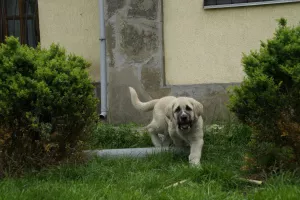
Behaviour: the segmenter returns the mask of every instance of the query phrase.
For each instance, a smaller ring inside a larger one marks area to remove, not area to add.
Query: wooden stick
[[[259,185],[263,184],[262,183],[262,181],[250,179],[240,178],[238,179],[240,180],[251,183]]]
[[[167,189],[171,187],[175,187],[179,185],[180,184],[181,184],[189,180],[187,179],[180,181],[166,187],[163,189]]]

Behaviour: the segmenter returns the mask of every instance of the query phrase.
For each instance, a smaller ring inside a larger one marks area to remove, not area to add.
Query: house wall
[[[76,54],[82,56],[89,61],[92,65],[90,69],[90,75],[94,81],[100,81],[100,64],[99,55],[100,51],[99,36],[99,17],[98,0],[38,0],[39,8],[40,33],[41,41],[41,45],[48,48],[51,43],[59,43],[66,48],[67,52]]]
[[[241,64],[242,52],[247,53],[252,49],[259,49],[260,40],[265,40],[271,37],[277,25],[276,19],[283,17],[288,19],[288,24],[292,25],[300,22],[300,3],[270,5],[232,8],[212,9],[203,9],[203,0],[164,0],[164,31],[166,83],[170,85],[179,85],[200,84],[241,82],[244,75]]]
[[[142,113],[134,109],[130,101],[128,86],[134,87],[142,101],[158,98],[168,95],[183,96],[190,96],[202,102],[204,106],[206,122],[209,123],[215,120],[228,118],[228,111],[224,103],[227,99],[226,89],[232,83],[219,83],[184,85],[176,85],[164,86],[164,61],[163,40],[164,42],[163,30],[164,26],[161,0],[106,0],[106,20],[107,42],[108,46],[107,50],[108,74],[108,97],[109,109],[108,118],[111,123],[119,123],[134,122],[143,124],[148,123],[151,118],[151,112],[146,113]],[[181,79],[188,81],[188,77],[181,77]],[[164,49],[167,51],[171,49]]]
[[[128,86],[135,87],[142,101],[158,98],[166,95],[185,96],[191,96],[203,103],[206,123],[210,123],[216,120],[228,119],[229,114],[226,104],[228,99],[227,90],[229,86],[239,84],[244,75],[241,64],[242,52],[248,53],[252,49],[258,49],[260,40],[264,40],[271,37],[276,27],[276,18],[283,17],[288,19],[289,24],[294,24],[299,21],[300,3],[276,5],[204,10],[202,5],[204,1],[194,0],[163,0],[163,8],[160,0],[107,0],[106,16],[107,24],[107,41],[110,46],[107,51],[109,70],[109,121],[113,123],[123,123],[127,122],[148,123],[151,117],[151,113],[141,113],[134,109],[130,101]]]
[[[264,40],[272,36],[276,25],[275,19],[286,16],[289,24],[294,24],[300,21],[300,3],[262,6],[204,10],[202,0],[164,0],[162,5],[162,0],[106,0],[105,5],[108,78],[108,121],[114,124],[132,122],[146,124],[151,118],[151,113],[142,113],[134,109],[130,101],[128,86],[134,87],[142,101],[158,98],[168,95],[193,97],[203,103],[206,123],[218,120],[227,119],[229,114],[226,104],[228,97],[226,89],[230,86],[238,84],[244,78],[240,61],[243,52],[247,53],[251,49],[259,49],[259,40]],[[90,74],[99,86],[99,25],[98,0],[39,0],[41,39],[42,46],[48,46],[53,42],[58,42],[65,46],[67,50],[83,56],[92,63]]]

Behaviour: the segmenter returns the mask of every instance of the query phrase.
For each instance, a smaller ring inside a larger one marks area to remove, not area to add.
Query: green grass
[[[123,124],[118,126],[114,126],[109,124],[105,124],[99,123],[96,127],[94,131],[92,133],[88,141],[89,150],[90,149],[101,149],[124,148],[147,147],[152,146],[152,143],[150,137],[146,134],[141,134],[135,129],[137,128],[141,128],[141,127],[137,125],[132,123],[130,124]]]
[[[247,131],[241,127],[235,127],[231,129],[215,133],[213,132],[206,135],[206,142],[203,151],[202,164],[202,168],[195,168],[189,167],[186,155],[173,155],[168,153],[136,159],[131,158],[113,159],[94,159],[83,165],[61,166],[35,173],[28,174],[22,178],[8,178],[0,181],[0,200],[5,199],[9,200],[18,199],[70,199],[74,200],[79,199],[109,199],[113,200],[128,199],[141,199],[145,200],[150,199],[210,199],[234,199],[238,200],[245,199],[269,200],[278,199],[288,200],[291,199],[299,199],[300,195],[300,178],[294,174],[287,172],[271,176],[263,185],[259,186],[244,182],[238,179],[244,175],[240,170],[242,164],[242,157],[245,150],[245,140],[241,139],[236,139],[243,135],[247,138]],[[168,186],[185,179],[189,180],[176,187],[165,189]]]

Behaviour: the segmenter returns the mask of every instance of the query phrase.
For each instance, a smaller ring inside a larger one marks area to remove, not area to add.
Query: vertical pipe
[[[100,31],[100,74],[101,80],[100,78],[101,88],[101,105],[100,118],[102,119],[106,119],[107,115],[107,76],[106,57],[106,45],[105,28],[105,24],[104,5],[104,0],[99,0],[99,11]]]
[[[161,29],[159,33],[160,34],[161,42],[160,54],[161,54],[160,60],[161,74],[161,87],[165,87],[167,86],[166,82],[165,65],[165,54],[164,45],[165,47],[164,40],[164,8],[164,4],[163,0],[160,0],[160,10],[159,12],[161,21],[160,22],[160,29]]]

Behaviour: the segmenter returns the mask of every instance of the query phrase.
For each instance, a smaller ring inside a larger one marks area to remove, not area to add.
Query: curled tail
[[[131,97],[131,101],[133,105],[136,109],[140,111],[147,112],[153,110],[153,109],[155,105],[158,101],[158,99],[151,100],[147,102],[142,102],[140,101],[136,92],[134,88],[130,87],[129,88],[129,89]]]

